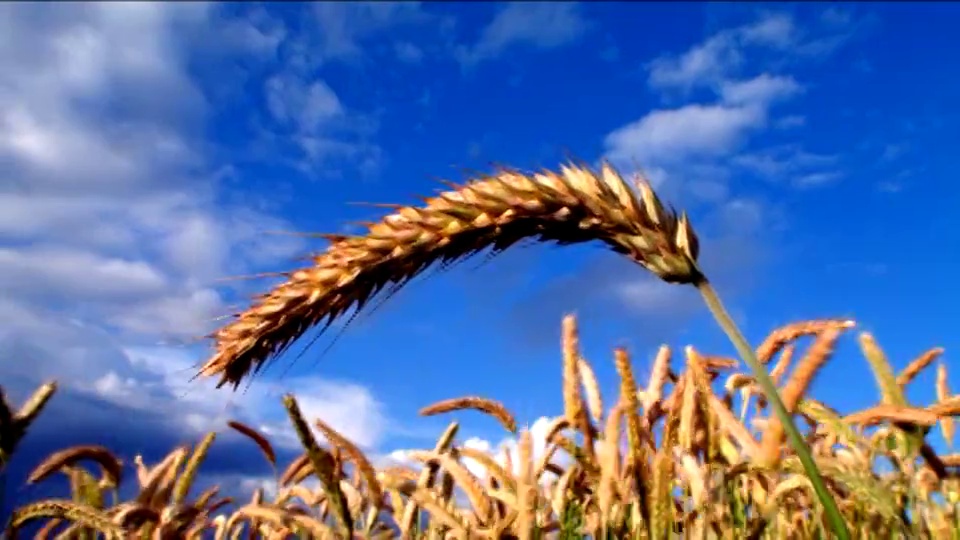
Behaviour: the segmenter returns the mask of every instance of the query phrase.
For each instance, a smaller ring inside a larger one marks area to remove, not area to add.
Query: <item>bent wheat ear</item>
[[[608,164],[597,170],[571,163],[556,172],[544,171],[532,175],[506,169],[426,200],[423,207],[404,206],[371,226],[363,236],[335,237],[325,252],[314,257],[314,266],[290,272],[286,281],[261,297],[255,304],[213,334],[216,352],[201,369],[200,376],[221,376],[220,386],[230,383],[236,387],[245,376],[255,371],[312,327],[325,322],[325,328],[353,307],[360,308],[388,285],[398,289],[435,262],[453,262],[489,247],[499,252],[527,238],[564,245],[599,240],[616,252],[624,255],[670,283],[697,283],[703,278],[696,264],[699,249],[697,237],[686,217],[664,207],[647,181],[637,180],[637,192],[630,188],[622,176]]]

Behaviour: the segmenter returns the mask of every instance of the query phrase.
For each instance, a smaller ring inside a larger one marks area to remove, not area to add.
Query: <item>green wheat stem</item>
[[[740,355],[749,366],[786,431],[787,438],[806,472],[817,495],[826,512],[834,532],[840,540],[849,540],[850,536],[846,523],[832,495],[828,490],[810,451],[780,397],[773,382],[764,366],[761,365],[752,348],[726,310],[716,292],[704,276],[695,285],[701,294],[707,306]]]

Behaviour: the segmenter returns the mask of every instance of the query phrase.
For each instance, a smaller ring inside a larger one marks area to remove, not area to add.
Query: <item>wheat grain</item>
[[[398,524],[403,535],[407,538],[415,521],[418,507],[416,499],[411,492],[411,499],[404,509],[403,513]],[[453,422],[446,429],[435,444],[434,451],[438,453],[444,452],[451,446],[456,435],[459,429],[459,423]],[[437,470],[436,464],[430,464],[422,470],[418,479],[416,486],[418,490],[425,490],[430,488],[434,481]]]
[[[377,509],[381,508],[383,501],[383,491],[376,477],[375,469],[363,453],[349,440],[320,419],[315,419],[315,425],[331,443],[343,451],[346,456],[350,458],[363,478],[367,488],[371,494],[372,503]]]
[[[563,398],[565,418],[574,426],[580,426],[582,417],[584,416],[582,395],[579,372],[579,339],[577,328],[576,318],[570,314],[562,319],[561,341],[563,376],[562,380],[563,388]]]
[[[571,425],[569,420],[562,416],[560,416],[553,419],[546,430],[545,441],[552,441],[556,435],[570,428]]]
[[[642,510],[638,510],[639,518],[646,520],[648,516],[646,505],[647,497],[647,487],[650,482],[647,466],[649,452],[646,445],[653,437],[644,431],[644,427],[649,426],[652,420],[640,418],[639,409],[640,405],[636,381],[633,373],[629,354],[625,349],[617,347],[614,351],[614,359],[616,370],[620,379],[620,394],[618,403],[622,408],[626,420],[628,452],[626,468],[632,473],[624,476],[632,480]],[[668,359],[669,349],[661,347],[653,370],[665,372],[666,360],[658,360],[662,357]],[[644,404],[644,413],[648,415],[650,411]],[[658,396],[653,402],[659,402]]]
[[[519,469],[516,477],[517,483],[517,500],[516,505],[518,512],[517,522],[516,526],[519,540],[530,540],[534,538],[536,526],[537,492],[536,485],[534,481],[532,460],[533,446],[532,437],[530,431],[525,429],[521,432],[518,444],[518,460]]]
[[[671,352],[669,347],[662,345],[659,349],[654,360],[649,382],[644,394],[643,405],[644,412],[652,422],[652,409],[654,405],[659,402],[662,398],[663,389],[668,377]]]
[[[871,334],[864,332],[859,335],[860,346],[864,356],[868,361],[877,381],[881,394],[881,399],[883,404],[905,407],[907,403],[902,390],[898,384],[888,359]]]
[[[867,426],[887,422],[901,423],[916,426],[933,426],[938,421],[938,414],[927,410],[883,404],[875,406],[865,410],[847,415],[842,419],[849,424],[858,424]]]
[[[251,427],[237,421],[228,421],[228,426],[232,429],[252,440],[259,448],[271,466],[276,466],[276,454],[270,442],[257,431]]]
[[[305,477],[312,473],[312,466],[308,455],[305,452],[293,460],[281,474],[278,480],[280,486],[287,486],[291,484],[300,482]],[[305,469],[309,469],[305,475],[301,472]]]
[[[833,326],[846,324],[847,320],[837,320],[826,319],[795,322],[774,330],[757,349],[757,356],[760,361],[765,364],[769,362],[777,352],[790,342],[795,341],[804,336],[815,335]]]
[[[136,502],[151,506],[164,506],[174,486],[180,467],[187,458],[189,450],[186,446],[180,446],[171,451],[160,463],[150,470]]]
[[[777,384],[788,368],[796,350],[796,346],[791,343],[787,343],[781,350],[778,360],[770,372],[771,379]]]
[[[603,416],[603,403],[602,396],[596,376],[592,367],[586,359],[581,356],[577,359],[578,371],[586,398],[587,407],[594,421],[598,423],[602,422]]]
[[[425,462],[435,462],[451,476],[465,493],[481,524],[486,524],[490,521],[492,507],[485,490],[478,479],[465,467],[461,464],[450,454],[433,452],[413,452],[409,457]]]
[[[42,481],[56,472],[75,465],[82,460],[90,460],[100,466],[105,479],[109,481],[109,486],[119,486],[122,473],[122,462],[105,447],[92,445],[81,445],[53,453],[35,467],[26,480],[28,484],[34,484]]]
[[[503,404],[497,401],[477,396],[467,396],[465,397],[453,398],[437,402],[420,409],[419,414],[423,416],[429,416],[462,410],[477,410],[496,418],[504,428],[512,433],[516,433],[517,429],[516,420]]]
[[[592,449],[595,436],[597,432],[596,428],[591,421],[584,404],[580,372],[581,357],[579,347],[579,337],[575,316],[568,315],[563,318],[561,333],[561,346],[563,358],[563,376],[562,380],[564,404],[564,414],[574,428],[579,429],[584,439],[584,448]],[[592,456],[592,452],[587,452],[585,456]]]
[[[960,396],[953,396],[926,407],[926,410],[942,417],[945,416],[956,416],[960,415]]]
[[[177,480],[173,490],[172,501],[175,504],[179,504],[184,501],[193,482],[200,464],[206,456],[216,436],[215,432],[208,433],[195,449],[187,463],[182,473]]]
[[[945,364],[941,363],[938,366],[936,382],[936,392],[938,402],[946,402],[950,397],[950,392],[947,381],[947,370]],[[945,416],[940,418],[940,425],[943,436],[949,447],[953,448],[953,443],[955,426],[953,417]]]
[[[112,539],[120,539],[123,532],[119,527],[111,522],[103,513],[89,507],[66,500],[59,500],[49,499],[21,507],[14,512],[10,519],[5,536],[12,539],[17,537],[18,530],[31,521],[46,518],[54,518],[74,522],[83,526],[100,532]]]
[[[807,353],[800,361],[781,391],[781,397],[788,412],[793,413],[797,405],[806,392],[814,377],[832,354],[835,345],[840,336],[842,330],[853,326],[853,321],[845,324],[830,327],[820,332],[816,340]],[[778,416],[773,415],[770,419],[770,424],[762,439],[760,462],[769,465],[775,463],[780,454],[780,448],[784,441],[785,429]]]
[[[896,383],[902,388],[909,384],[916,376],[943,354],[944,350],[938,347],[927,350],[907,365],[896,378]]]

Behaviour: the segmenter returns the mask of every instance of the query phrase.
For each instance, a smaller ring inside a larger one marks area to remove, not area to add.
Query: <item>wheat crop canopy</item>
[[[697,237],[686,215],[665,208],[648,182],[639,177],[634,191],[617,171],[607,163],[596,169],[572,162],[558,170],[528,174],[506,168],[427,199],[421,207],[393,205],[394,212],[369,226],[365,234],[353,236],[330,235],[328,249],[314,257],[312,266],[287,273],[286,279],[213,334],[215,353],[200,370],[200,376],[220,377],[218,385],[232,384],[235,388],[312,327],[323,324],[323,329],[353,308],[362,309],[368,301],[390,285],[394,291],[434,263],[450,263],[487,248],[500,252],[526,238],[563,245],[599,241],[668,282],[696,286],[714,317],[753,372],[825,510],[834,531],[841,538],[849,538],[845,522],[788,410],[766,368],[762,365],[697,264],[699,249]],[[758,464],[771,467],[780,457],[774,453]]]

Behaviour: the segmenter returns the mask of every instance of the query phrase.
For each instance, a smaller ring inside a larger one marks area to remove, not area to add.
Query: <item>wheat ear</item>
[[[566,245],[598,240],[671,283],[694,283],[701,277],[695,263],[699,244],[688,219],[665,208],[647,183],[640,179],[635,192],[609,164],[597,170],[572,163],[556,172],[546,171],[530,175],[507,169],[428,199],[422,207],[401,206],[357,237],[330,236],[331,245],[314,259],[313,266],[288,273],[287,280],[260,298],[257,302],[211,336],[215,342],[215,352],[199,373],[204,376],[220,376],[220,384],[236,384],[284,349],[311,327],[336,320],[353,307],[361,308],[387,285],[398,289],[434,262],[454,262],[489,247],[499,252],[526,238]]]

